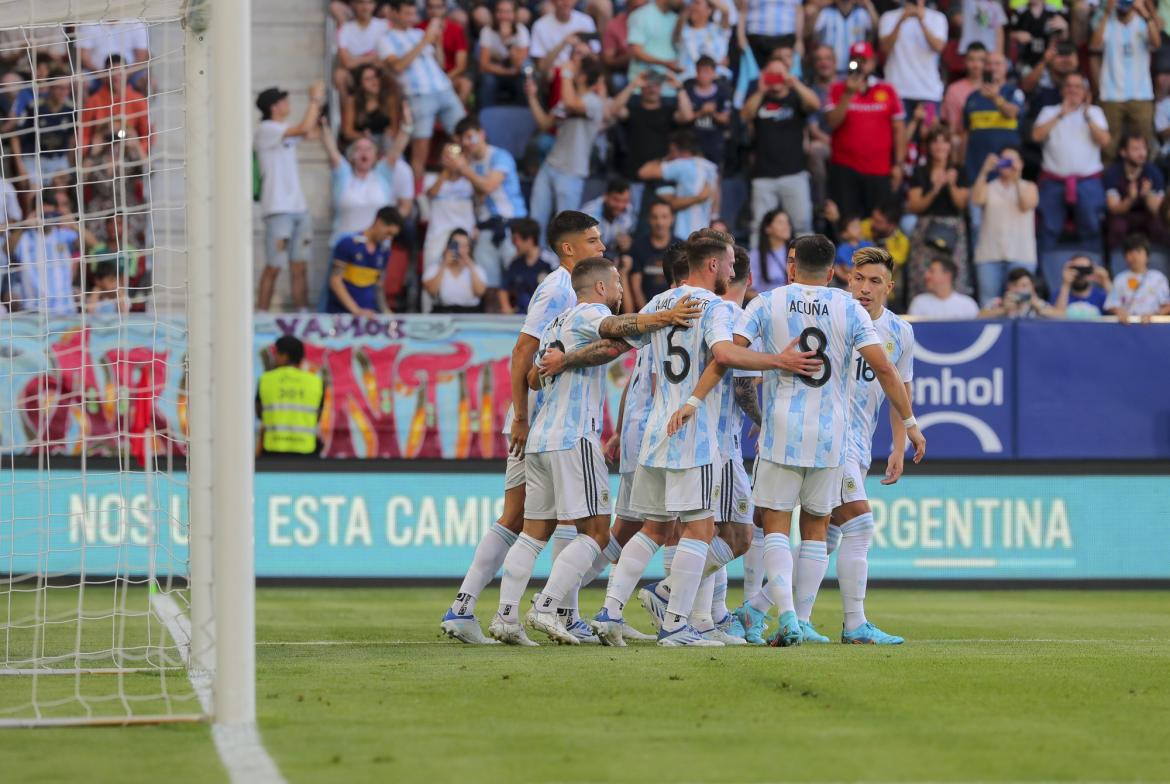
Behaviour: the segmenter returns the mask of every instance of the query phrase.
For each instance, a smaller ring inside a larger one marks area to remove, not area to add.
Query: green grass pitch
[[[901,648],[828,645],[783,649],[662,650],[647,644],[625,648],[473,648],[440,638],[436,625],[452,589],[263,589],[258,592],[258,705],[263,741],[290,782],[587,782],[936,781],[1166,781],[1170,772],[1170,592],[871,590],[869,611],[876,623],[909,639]],[[0,769],[11,782],[212,782],[225,780],[205,725],[174,725],[136,728],[0,730]],[[839,625],[839,596],[826,590],[813,619],[830,637]],[[11,705],[19,682],[0,677],[0,706]],[[496,606],[494,589],[480,602],[485,619]],[[602,592],[583,591],[583,607],[595,608]],[[641,608],[633,607],[630,620],[649,629]]]

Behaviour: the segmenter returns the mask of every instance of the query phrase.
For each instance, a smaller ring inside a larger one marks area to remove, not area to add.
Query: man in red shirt
[[[150,129],[147,99],[127,84],[128,74],[122,64],[122,58],[117,54],[108,56],[105,71],[96,72],[100,80],[100,87],[92,94],[84,98],[84,107],[81,115],[83,147],[87,148],[92,144],[114,141],[122,141],[138,145],[142,160],[147,157],[150,141]]]
[[[892,86],[872,76],[876,63],[872,46],[869,42],[857,42],[850,49],[850,70],[845,79],[836,81],[830,88],[826,108],[826,120],[832,135],[828,183],[829,194],[843,216],[865,215],[900,188],[902,177],[900,162],[905,159],[907,142],[902,101]]]
[[[454,89],[460,100],[466,104],[474,86],[468,75],[469,46],[463,26],[450,17],[446,0],[426,0],[426,19],[418,24],[419,29],[426,29],[431,19],[443,19],[443,28],[440,48],[441,56],[440,64],[450,79]]]

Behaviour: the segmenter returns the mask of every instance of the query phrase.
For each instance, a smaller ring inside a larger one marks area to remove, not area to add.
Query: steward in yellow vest
[[[304,344],[295,337],[285,335],[275,342],[276,367],[264,373],[260,378],[256,402],[257,413],[262,425],[262,454],[311,455],[319,452],[318,424],[323,398],[323,383],[320,377],[299,367],[304,355]]]

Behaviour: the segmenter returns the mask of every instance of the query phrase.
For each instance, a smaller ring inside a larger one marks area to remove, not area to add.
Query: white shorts
[[[725,462],[718,478],[720,485],[715,512],[715,522],[753,524],[753,508],[751,500],[752,490],[748,475],[741,459],[733,458]]]
[[[840,498],[842,467],[820,468],[786,466],[757,457],[753,470],[752,485],[752,500],[756,507],[772,510],[790,512],[799,504],[803,509],[816,516],[828,515],[832,512]]]
[[[597,439],[582,438],[576,447],[550,452],[527,453],[525,458],[526,490],[524,513],[526,520],[544,520],[575,521],[594,516],[611,514],[607,466]]]
[[[619,519],[634,520],[641,520],[641,514],[632,509],[630,503],[635,472],[627,472],[620,475],[619,492],[615,507],[615,514]]]
[[[504,488],[506,492],[516,487],[520,487],[525,486],[526,476],[524,459],[509,455],[507,459]]]
[[[857,501],[868,501],[864,482],[867,472],[858,460],[847,458],[842,468],[840,492],[840,505]]]
[[[714,509],[718,501],[719,485],[715,480],[714,466],[708,465],[685,469],[667,469],[639,465],[634,476],[630,505],[640,518],[660,522],[667,522],[677,518],[686,522],[714,517]]]

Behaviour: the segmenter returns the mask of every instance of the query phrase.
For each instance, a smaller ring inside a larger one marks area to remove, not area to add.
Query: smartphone
[[[847,68],[847,74],[852,75],[857,73],[861,70],[861,65],[860,61],[854,60],[849,60]]]
[[[982,80],[983,84],[988,85],[993,84],[994,80],[993,74],[988,71],[984,71],[982,75]]]
[[[458,241],[453,239],[447,245],[446,250],[452,254],[453,256],[458,257],[460,253],[460,245]]]
[[[763,75],[763,81],[766,86],[775,86],[784,84],[786,78],[781,74],[773,72],[765,72]]]
[[[534,67],[530,64],[526,64],[522,69],[524,78],[527,80],[531,80],[534,75]]]
[[[1089,266],[1077,266],[1073,268],[1078,278],[1087,278],[1093,274],[1093,267]]]
[[[1019,292],[1015,294],[1015,298],[1016,302],[1022,304],[1030,301],[1033,296],[1031,292]]]
[[[1004,157],[998,159],[997,168],[1002,170],[1005,169],[1010,169],[1014,167],[1014,163],[1011,159]]]
[[[596,32],[582,32],[576,34],[579,40],[583,42],[590,43],[595,42],[600,40],[600,35]]]

